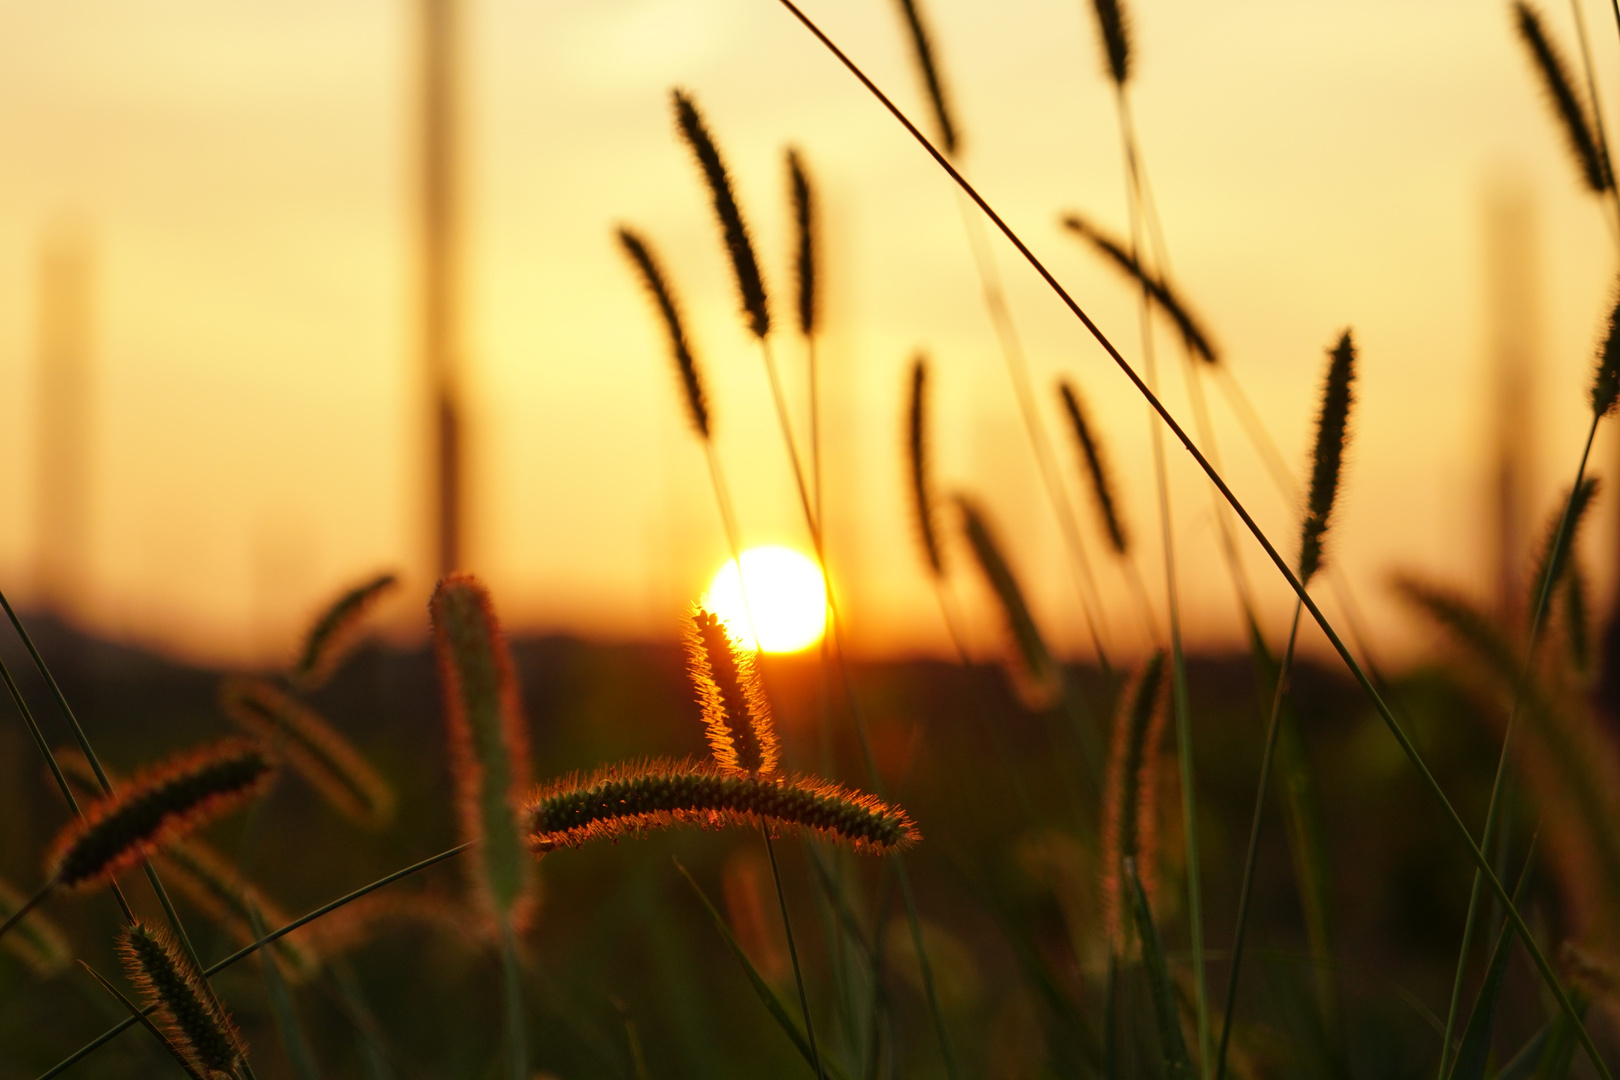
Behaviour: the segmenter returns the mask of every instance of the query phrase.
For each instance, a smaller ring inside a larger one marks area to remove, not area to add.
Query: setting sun
[[[728,561],[712,578],[705,601],[744,642],[756,639],[760,650],[770,653],[792,653],[806,648],[821,639],[826,623],[825,583],[814,560],[793,549],[777,546],[761,546],[741,553],[742,572],[740,578],[736,561]]]

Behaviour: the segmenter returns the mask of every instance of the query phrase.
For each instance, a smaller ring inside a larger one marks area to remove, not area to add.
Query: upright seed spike
[[[715,143],[690,96],[677,89],[672,92],[678,129],[692,150],[704,175],[733,269],[742,304],[751,332],[761,340],[768,335],[770,327],[766,290],[750,237],[742,216],[729,175]]]
[[[796,275],[799,328],[805,338],[813,336],[817,328],[818,304],[817,293],[815,207],[811,184],[801,155],[797,149],[790,147],[786,154],[796,229]]]
[[[1121,518],[1100,444],[1092,430],[1077,392],[1069,380],[1064,379],[1059,382],[1059,392],[1079,448],[1100,518],[1116,554],[1123,557],[1129,553],[1128,535]]]
[[[1117,87],[1123,87],[1128,81],[1131,69],[1130,22],[1122,7],[1121,0],[1094,0],[1094,7],[1105,61],[1109,72]]]
[[[1620,397],[1620,290],[1616,290],[1616,298],[1598,354],[1598,362],[1590,395],[1591,406],[1596,414],[1603,416],[1613,412]]]
[[[913,57],[925,86],[938,129],[940,142],[947,156],[955,156],[960,146],[959,133],[948,104],[941,71],[935,59],[929,33],[922,19],[916,0],[899,0],[913,48]]]
[[[1104,785],[1102,848],[1102,888],[1105,927],[1116,955],[1122,955],[1126,949],[1129,901],[1122,869],[1125,859],[1135,859],[1149,893],[1154,892],[1157,830],[1157,758],[1165,723],[1166,671],[1164,651],[1158,649],[1149,658],[1121,698],[1114,727]]]
[[[957,496],[956,502],[963,519],[964,531],[981,569],[1001,609],[1021,662],[1016,669],[1015,686],[1030,708],[1043,709],[1050,707],[1062,691],[1062,675],[1035,622],[1022,590],[991,528],[984,510],[966,496]]]
[[[1322,546],[1339,483],[1347,432],[1348,416],[1353,403],[1352,386],[1354,378],[1355,351],[1350,330],[1346,329],[1332,351],[1319,412],[1311,482],[1305,520],[1303,524],[1299,568],[1301,582],[1307,584],[1321,566]]]
[[[927,408],[928,390],[928,358],[919,352],[913,360],[910,384],[908,436],[908,458],[914,518],[930,571],[936,579],[944,574],[942,552],[938,537],[929,463],[929,446]]]
[[[119,952],[126,970],[148,1005],[155,1005],[169,1038],[203,1076],[234,1075],[245,1059],[245,1047],[227,1012],[207,983],[166,931],[138,920],[126,928],[119,938]]]
[[[681,318],[678,305],[656,258],[644,239],[628,228],[621,227],[617,234],[621,244],[638,271],[660,312],[681,381],[689,417],[698,434],[706,441],[711,437],[711,420],[700,372]]]

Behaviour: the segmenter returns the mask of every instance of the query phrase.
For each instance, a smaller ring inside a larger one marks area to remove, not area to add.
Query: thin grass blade
[[[1170,974],[1161,940],[1133,860],[1126,860],[1124,867],[1132,914],[1142,946],[1142,961],[1149,983],[1167,1080],[1190,1080],[1195,1075],[1183,1034],[1173,981]]]

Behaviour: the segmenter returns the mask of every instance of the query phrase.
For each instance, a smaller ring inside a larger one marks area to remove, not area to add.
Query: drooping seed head
[[[1028,707],[1038,710],[1050,707],[1062,691],[1062,674],[1047,647],[1025,599],[1024,594],[992,530],[983,508],[966,496],[957,496],[955,501],[962,516],[964,532],[978,564],[1002,612],[1020,662],[1013,667],[1015,688]]]
[[[486,589],[473,575],[455,574],[439,582],[430,606],[457,799],[461,841],[480,845],[471,866],[474,895],[488,916],[521,924],[530,912],[532,871],[518,827],[518,810],[529,789],[528,740],[511,659]]]
[[[1146,890],[1152,895],[1156,882],[1158,803],[1157,793],[1158,759],[1167,714],[1164,652],[1158,651],[1151,656],[1123,695],[1114,726],[1104,788],[1102,847],[1103,851],[1102,888],[1105,926],[1117,953],[1123,951],[1127,937],[1127,900],[1122,869],[1124,860],[1134,858]]]
[[[64,827],[53,846],[48,875],[58,888],[86,889],[106,882],[142,859],[261,793],[275,770],[264,747],[250,740],[234,739],[175,756],[135,776],[128,784],[88,806],[83,817]]]
[[[815,333],[818,313],[817,292],[815,210],[811,185],[798,149],[789,147],[786,155],[790,179],[790,189],[796,229],[796,275],[799,328],[802,335],[809,339]]]
[[[395,798],[392,788],[372,767],[362,754],[318,713],[262,679],[247,677],[226,678],[220,690],[221,708],[229,718],[299,773],[327,802],[346,817],[369,828],[381,828],[393,819]]]
[[[1513,4],[1517,29],[1535,65],[1586,186],[1594,193],[1601,194],[1609,190],[1613,184],[1586,102],[1571,80],[1563,57],[1548,35],[1535,8],[1522,0]]]
[[[120,934],[118,949],[124,968],[147,1005],[156,1007],[161,1026],[177,1050],[202,1076],[234,1075],[245,1058],[245,1047],[230,1018],[209,985],[165,931],[137,919]]]
[[[780,745],[753,653],[730,630],[717,615],[698,606],[691,616],[687,637],[690,674],[702,708],[706,732],[716,766],[725,771],[772,775],[779,765]]]
[[[1331,353],[1319,412],[1307,511],[1302,530],[1299,576],[1302,584],[1308,584],[1321,565],[1324,539],[1338,488],[1347,434],[1347,423],[1353,399],[1355,352],[1351,332],[1347,329]]]
[[[876,855],[906,849],[922,837],[906,812],[871,796],[811,777],[765,777],[724,771],[708,762],[654,760],[609,766],[585,777],[569,776],[542,787],[529,802],[524,815],[531,850],[541,855],[556,849],[635,835],[673,826],[766,828],[810,833],[819,838]]]
[[[360,636],[360,627],[366,615],[383,595],[397,585],[397,576],[384,572],[344,592],[313,624],[288,678],[295,689],[308,692],[326,683],[347,657]]]
[[[915,0],[899,0],[913,48],[913,58],[924,83],[936,121],[941,148],[947,156],[955,156],[960,144],[959,133],[948,105],[941,70],[936,62],[928,33]]]
[[[692,99],[679,89],[672,91],[678,129],[692,150],[704,175],[731,263],[749,328],[757,338],[766,338],[770,328],[766,290],[749,234],[745,224],[724,162]]]
[[[1218,363],[1218,356],[1209,333],[1185,301],[1167,280],[1144,267],[1118,239],[1110,236],[1085,218],[1071,212],[1061,220],[1064,227],[1086,241],[1114,267],[1144,290],[1153,304],[1176,325],[1191,353],[1210,364]]]
[[[1130,42],[1130,22],[1122,7],[1121,0],[1094,0],[1094,7],[1105,61],[1116,86],[1123,87],[1129,79],[1131,55]]]
[[[1100,520],[1117,555],[1124,556],[1128,554],[1128,537],[1116,501],[1101,446],[1088,421],[1084,407],[1073,385],[1065,378],[1059,384],[1060,395],[1081,453],[1082,463],[1089,480]]]
[[[43,977],[52,975],[66,967],[71,957],[68,945],[59,930],[36,909],[11,926],[10,930],[0,939],[0,943],[36,974]],[[28,898],[4,881],[0,881],[0,924],[9,919],[26,903]]]
[[[928,359],[920,352],[913,360],[909,402],[908,455],[914,518],[929,568],[936,579],[944,574],[942,552],[938,537],[930,469],[927,407],[928,393]]]
[[[630,229],[621,227],[618,231],[618,238],[659,309],[680,378],[690,420],[700,437],[707,441],[711,434],[709,409],[696,359],[683,325],[677,303],[658,262],[645,240]]]
[[[1571,564],[1570,555],[1574,548],[1588,511],[1599,490],[1598,477],[1586,477],[1579,486],[1563,499],[1548,524],[1531,579],[1526,604],[1526,618],[1533,625],[1536,619],[1544,590],[1550,604]]]
[[[1620,399],[1620,289],[1617,289],[1615,302],[1611,310],[1603,340],[1597,356],[1598,362],[1590,395],[1591,404],[1595,414],[1605,416],[1613,412]]]

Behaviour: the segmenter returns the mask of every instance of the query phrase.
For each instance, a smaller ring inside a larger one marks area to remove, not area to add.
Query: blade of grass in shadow
[[[1188,1080],[1195,1075],[1185,1042],[1171,978],[1160,938],[1133,859],[1126,859],[1124,865],[1131,910],[1142,948],[1142,961],[1149,983],[1167,1080]]]
[[[263,936],[203,970],[204,976],[212,976],[300,928],[364,896],[428,867],[457,855],[469,848],[471,844],[462,844],[415,863],[353,891]],[[40,1076],[37,1080],[51,1080],[136,1023],[133,1017],[110,1029]]]
[[[792,1019],[787,1008],[759,972],[732,933],[720,912],[684,866],[677,860],[672,860],[697,895],[721,936],[743,969],[760,1000],[812,1070],[819,1073],[821,1067],[799,1027]],[[823,1063],[829,1072],[841,1080],[849,1079],[831,1060]]]
[[[1514,938],[1512,923],[1505,923],[1498,935],[1475,1006],[1466,1026],[1449,1080],[1483,1080],[1492,1046],[1491,1042],[1496,1010]],[[1533,837],[1514,894],[1516,903],[1522,896],[1530,873],[1536,842]]]
[[[271,1012],[286,1056],[294,1074],[300,1080],[319,1080],[321,1075],[284,980],[272,951],[263,951],[258,955]],[[266,932],[259,909],[249,901],[249,915],[255,938],[262,938]]]
[[[1416,747],[1367,674],[1264,531],[1172,415],[1092,319],[998,213],[875,83],[791,0],[778,0],[925,150],[960,189],[973,201],[1071,312],[1158,415],[1235,513],[1312,617],[1365,694],[1442,811],[1450,827],[1512,919],[1540,975],[1569,1019],[1584,1050],[1604,1080],[1613,1080],[1612,1074],[1576,1011],[1576,1006],[1489,862]]]

